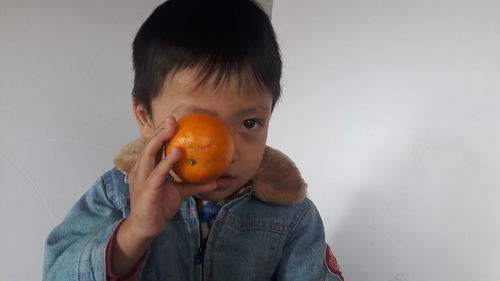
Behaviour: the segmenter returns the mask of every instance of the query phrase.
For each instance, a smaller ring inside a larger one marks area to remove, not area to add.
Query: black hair
[[[241,80],[242,76],[250,74],[260,89],[266,89],[271,92],[273,99],[273,109],[280,96],[281,90],[280,82],[282,69],[280,52],[275,33],[269,18],[257,4],[250,0],[169,0],[158,6],[142,25],[137,33],[133,43],[133,64],[135,73],[133,93],[133,97],[151,114],[151,102],[159,93],[167,76],[186,69],[197,68],[200,81],[200,85],[212,77],[216,78],[216,84],[231,78],[235,75]]]

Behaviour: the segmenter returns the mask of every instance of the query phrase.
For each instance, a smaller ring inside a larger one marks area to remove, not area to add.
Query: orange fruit
[[[186,116],[177,122],[175,135],[169,142],[164,151],[168,154],[176,147],[180,148],[182,152],[182,157],[174,166],[172,170],[183,180],[194,183],[204,183],[216,179],[224,173],[229,167],[232,160],[234,147],[233,140],[230,131],[223,122],[217,118],[207,114],[199,113],[194,113]]]

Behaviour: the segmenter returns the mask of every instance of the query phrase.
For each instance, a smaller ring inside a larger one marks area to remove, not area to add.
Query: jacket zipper
[[[194,207],[191,208],[192,212],[194,209],[194,216],[196,217],[197,225],[197,232],[196,230],[198,241],[198,251],[194,259],[194,263],[197,265],[201,265],[201,281],[203,281],[204,277],[204,268],[203,264],[204,254],[203,250],[201,246],[202,240],[200,224],[200,222],[196,200],[193,198],[190,199]]]
[[[198,252],[195,257],[195,264],[201,264],[201,280],[204,281],[204,264],[205,252],[210,240],[213,235],[211,229],[208,235],[205,245],[203,245],[199,218],[197,205],[196,201],[193,197],[192,199],[194,203],[195,213],[197,219],[198,225],[198,243],[199,245]],[[253,191],[249,191],[236,198],[225,204],[221,207],[215,218],[216,221],[219,216],[222,210],[234,204],[241,200],[250,194]]]

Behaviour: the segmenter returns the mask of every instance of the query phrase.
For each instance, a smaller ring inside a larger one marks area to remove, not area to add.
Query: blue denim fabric
[[[192,197],[183,203],[178,213],[166,226],[162,234],[153,241],[146,261],[142,269],[141,280],[185,280],[189,281],[234,280],[242,281],[249,280],[328,280],[341,281],[329,272],[324,262],[325,244],[323,224],[317,210],[309,198],[295,205],[283,205],[266,203],[258,199],[252,191],[224,205],[219,212],[213,224],[207,243],[205,252],[200,252],[200,233],[195,201]],[[62,280],[67,281],[78,280],[82,281],[99,280],[106,280],[105,251],[109,240],[118,223],[130,213],[127,177],[115,168],[104,174],[82,198],[73,207],[60,225],[51,232],[47,239],[45,252],[43,280],[48,281]]]

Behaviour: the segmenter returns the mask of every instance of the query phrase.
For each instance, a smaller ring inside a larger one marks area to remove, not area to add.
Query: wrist
[[[122,236],[127,237],[127,240],[131,240],[134,241],[134,244],[142,244],[149,245],[152,241],[159,233],[157,234],[153,231],[145,231],[144,228],[140,224],[136,223],[133,217],[129,216],[129,217],[125,219],[120,227],[118,234],[121,232]]]
[[[153,239],[151,238],[146,238],[136,234],[131,226],[129,221],[128,223],[126,218],[121,224],[117,230],[112,249],[111,256],[111,271],[118,276],[122,277],[130,275],[138,265],[139,261],[145,256]]]

